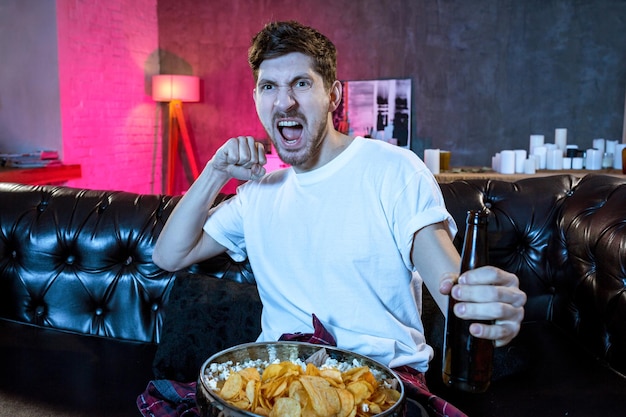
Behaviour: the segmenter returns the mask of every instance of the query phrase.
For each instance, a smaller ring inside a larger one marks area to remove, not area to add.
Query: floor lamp
[[[171,195],[173,192],[175,170],[178,153],[178,144],[181,138],[194,181],[198,176],[199,172],[195,156],[185,121],[182,108],[182,102],[199,102],[199,78],[194,76],[178,75],[156,75],[152,77],[152,99],[159,102],[169,102],[168,121],[168,143],[166,179],[166,194]]]

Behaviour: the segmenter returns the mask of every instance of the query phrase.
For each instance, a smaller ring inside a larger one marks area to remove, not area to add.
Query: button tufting
[[[95,311],[95,315],[98,316],[102,316],[103,314],[103,309],[101,308],[97,308]]]
[[[45,311],[45,307],[40,305],[41,306],[37,306],[35,310],[35,315],[38,317],[42,317],[44,315]]]
[[[66,264],[71,265],[75,262],[76,258],[74,255],[69,255],[66,259]]]
[[[133,257],[129,255],[125,261],[124,260],[124,265],[127,266],[131,265],[133,261]]]
[[[155,312],[158,311],[159,307],[159,306],[156,302],[154,303],[153,303],[151,308],[153,312],[154,310]]]
[[[14,249],[11,253],[12,258],[15,259],[17,258],[17,251],[15,250]]]

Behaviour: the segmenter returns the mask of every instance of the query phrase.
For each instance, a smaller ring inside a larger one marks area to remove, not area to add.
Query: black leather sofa
[[[201,362],[214,352],[234,344],[254,340],[259,327],[260,305],[249,266],[223,256],[174,274],[162,271],[150,261],[154,242],[179,197],[75,189],[55,186],[32,186],[1,183],[0,192],[0,397],[87,410],[88,415],[138,415],[134,401],[152,378],[193,380]],[[424,314],[429,338],[437,353],[428,375],[429,387],[473,416],[568,416],[623,415],[626,402],[626,180],[606,175],[559,176],[529,178],[515,183],[485,180],[459,181],[440,185],[450,212],[462,227],[467,209],[490,208],[490,262],[517,274],[528,297],[525,321],[516,342],[496,352],[496,375],[488,393],[478,395],[460,394],[443,388],[439,375],[443,319],[430,298],[425,297]]]

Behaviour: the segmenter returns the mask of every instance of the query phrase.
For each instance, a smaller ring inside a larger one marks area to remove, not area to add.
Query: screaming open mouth
[[[302,135],[303,129],[303,125],[295,121],[284,120],[286,121],[279,121],[277,125],[279,131],[284,141],[288,145],[294,145],[298,142]]]

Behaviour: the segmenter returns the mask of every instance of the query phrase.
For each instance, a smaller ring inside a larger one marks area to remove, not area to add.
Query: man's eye
[[[298,81],[297,81],[294,87],[295,89],[300,90],[306,90],[310,88],[311,88],[312,84],[311,81],[307,80],[300,80]]]
[[[262,91],[271,91],[274,87],[273,85],[269,84],[263,84],[265,85],[261,85],[261,87],[260,87]]]

